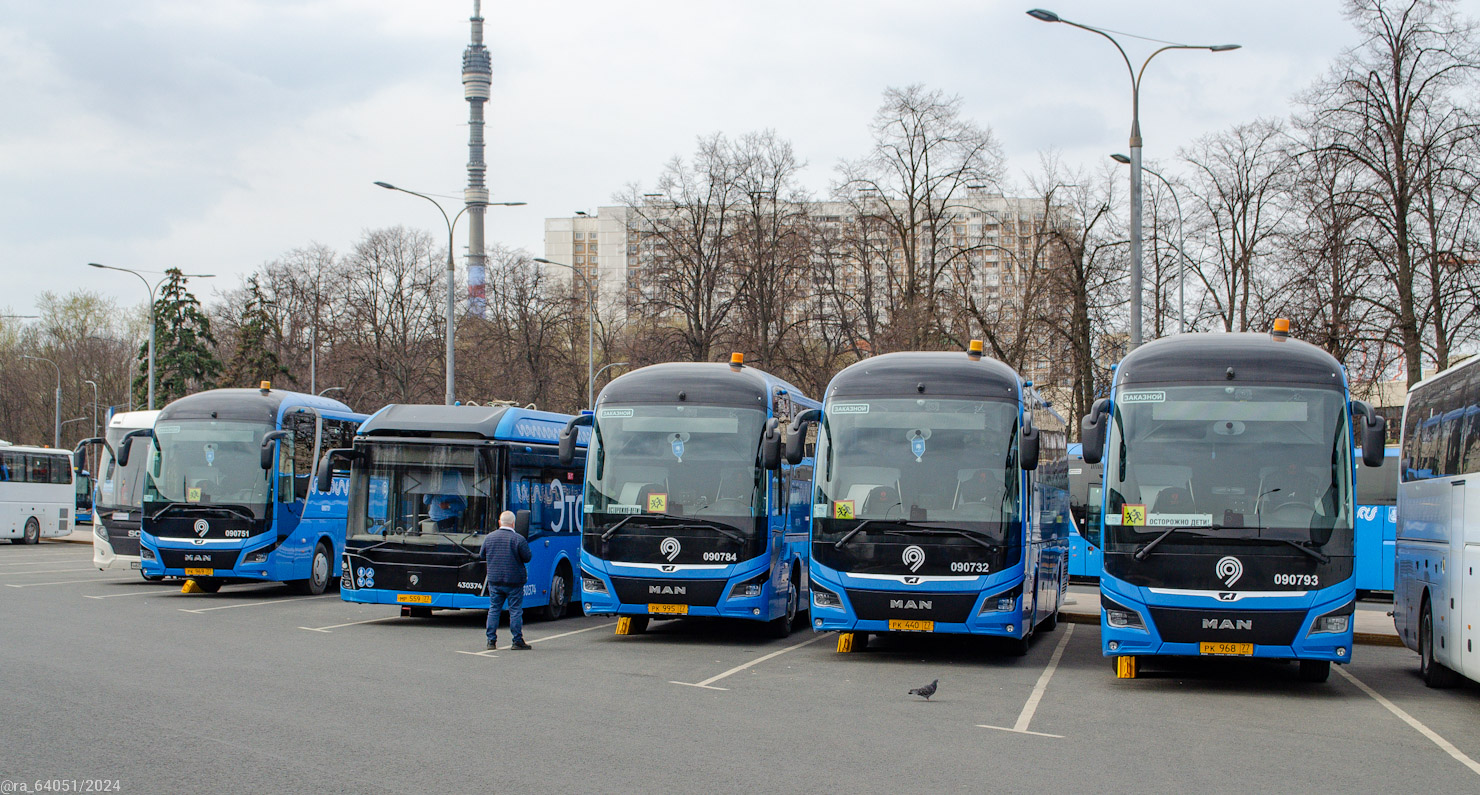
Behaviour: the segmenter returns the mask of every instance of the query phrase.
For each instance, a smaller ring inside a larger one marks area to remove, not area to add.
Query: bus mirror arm
[[[1106,434],[1106,421],[1111,409],[1111,404],[1108,398],[1101,398],[1093,404],[1090,411],[1081,421],[1081,456],[1086,464],[1098,464],[1102,460]]]
[[[812,408],[799,413],[790,423],[785,437],[785,460],[792,465],[800,464],[805,457],[806,426],[816,422],[821,418],[821,409]]]
[[[1361,439],[1363,462],[1367,467],[1374,468],[1383,466],[1385,454],[1386,434],[1386,418],[1376,413],[1369,404],[1359,400],[1352,400],[1351,405],[1353,417],[1360,416],[1364,418],[1361,424]]]
[[[578,428],[582,426],[591,426],[593,415],[589,414],[583,414],[571,418],[560,433],[558,454],[560,463],[564,465],[569,465],[574,461],[576,448],[579,436]]]
[[[113,451],[108,446],[105,437],[92,437],[81,440],[75,447],[73,453],[73,467],[79,470],[84,469],[86,462],[86,448],[95,444],[102,444],[112,456]]]
[[[154,438],[154,433],[152,429],[136,429],[124,435],[119,444],[115,459],[119,467],[127,467],[130,458],[131,444],[133,439],[137,437]]]
[[[327,493],[331,490],[332,482],[332,464],[335,457],[351,459],[358,459],[361,455],[360,451],[349,448],[336,448],[327,451],[319,462],[315,480],[316,490],[322,493]]]
[[[264,435],[260,453],[260,462],[261,468],[265,471],[271,469],[274,457],[273,442],[280,440],[289,438],[292,432],[285,430],[274,430]]]
[[[779,469],[782,457],[782,433],[779,427],[779,420],[773,417],[768,420],[763,435],[761,445],[761,462],[764,469],[771,471]]]

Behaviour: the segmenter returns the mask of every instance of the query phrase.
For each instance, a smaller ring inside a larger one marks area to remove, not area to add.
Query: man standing
[[[522,634],[522,599],[527,576],[526,564],[532,559],[527,540],[514,531],[516,516],[511,510],[500,513],[498,528],[483,541],[480,557],[486,562],[487,575],[486,582],[490,603],[486,627],[487,649],[496,649],[496,635],[501,613],[506,602],[510,617],[510,630],[513,640],[512,649],[527,650],[532,647],[525,643]]]

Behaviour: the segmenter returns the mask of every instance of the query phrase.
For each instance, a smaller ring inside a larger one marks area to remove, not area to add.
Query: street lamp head
[[[1236,50],[1241,48],[1241,44],[1220,44],[1218,45],[1213,45],[1208,47],[1209,50],[1215,52],[1219,52]]]
[[[1060,17],[1054,12],[1043,9],[1033,9],[1026,12],[1030,16],[1041,21],[1048,22],[1061,22]]]
[[[488,206],[507,206],[511,207],[516,206],[526,206],[528,202],[518,201],[513,201],[509,202],[496,202],[488,203]]]
[[[382,181],[376,181],[372,184],[387,189],[395,190],[399,190],[397,187],[389,183]]]
[[[87,264],[91,267],[103,269],[109,269],[109,266],[93,262]]]
[[[1120,153],[1115,153],[1110,155],[1111,159],[1123,164],[1130,164],[1131,160],[1128,156]]]

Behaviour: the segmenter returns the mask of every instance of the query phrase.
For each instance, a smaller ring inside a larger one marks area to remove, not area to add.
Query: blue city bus
[[[1373,592],[1393,592],[1394,585],[1397,521],[1397,499],[1399,464],[1398,446],[1386,446],[1382,467],[1363,467],[1358,469],[1355,483],[1357,507],[1355,518],[1356,572],[1356,587],[1359,597],[1364,597]]]
[[[532,552],[524,598],[525,608],[543,608],[547,618],[564,617],[574,597],[579,558],[580,500],[585,450],[569,465],[559,462],[556,442],[570,415],[503,406],[389,405],[376,412],[361,426],[351,445],[327,452],[318,472],[320,488],[330,487],[332,477],[349,476],[349,511],[340,594],[346,602],[399,605],[403,615],[426,616],[434,609],[487,609],[486,565],[479,556],[484,536],[496,528],[499,514],[508,509],[520,517],[515,529],[527,538]]]
[[[1065,433],[1038,427],[1049,407],[1011,367],[982,355],[977,341],[968,352],[903,352],[870,357],[843,370],[830,381],[821,412],[816,454],[817,469],[811,531],[812,621],[815,630],[839,630],[839,652],[864,649],[870,634],[906,632],[975,634],[1005,639],[1016,654],[1026,653],[1033,634],[1054,629],[1067,587],[1070,522]]]
[[[119,442],[118,466],[127,467],[136,435],[152,438],[145,476],[140,533],[142,574],[146,577],[188,577],[187,590],[217,591],[226,579],[287,582],[303,593],[321,594],[336,577],[345,537],[347,481],[340,477],[328,494],[310,490],[314,462],[322,450],[348,445],[364,416],[336,400],[272,388],[264,381],[260,389],[215,389],[180,398],[161,410],[152,429],[133,430]]]
[[[1102,501],[1102,465],[1083,462],[1081,443],[1071,443],[1067,445],[1070,500],[1070,508],[1075,530],[1070,537],[1070,552],[1069,573],[1072,578],[1098,581],[1102,569],[1101,550],[1088,540],[1092,537],[1097,538],[1100,530],[1100,512]]]
[[[1277,320],[1274,333],[1180,334],[1145,344],[1128,355],[1115,370],[1110,396],[1096,402],[1083,423],[1083,458],[1092,464],[1104,458],[1103,571],[1100,580],[1103,654],[1114,659],[1118,678],[1135,678],[1138,659],[1159,655],[1258,657],[1298,661],[1302,681],[1326,681],[1331,663],[1351,661],[1354,602],[1354,418],[1360,417],[1365,464],[1381,465],[1385,421],[1364,403],[1350,399],[1343,367],[1323,349],[1288,338],[1288,322]]]
[[[820,405],[787,382],[744,364],[738,353],[729,363],[670,363],[648,366],[620,376],[601,391],[593,412],[573,419],[562,435],[562,455],[571,455],[579,426],[593,426],[586,472],[581,558],[582,595],[587,613],[619,615],[618,635],[645,631],[650,618],[724,617],[766,622],[775,636],[787,636],[808,598],[806,535],[813,466],[810,459],[782,460],[783,429],[794,415]]]

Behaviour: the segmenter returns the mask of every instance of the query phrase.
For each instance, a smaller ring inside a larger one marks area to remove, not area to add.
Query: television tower
[[[465,97],[469,106],[469,159],[467,165],[468,181],[465,190],[465,202],[469,218],[467,262],[468,274],[468,310],[470,314],[483,318],[486,306],[486,259],[484,239],[485,206],[490,197],[485,183],[486,165],[484,157],[484,104],[489,100],[491,80],[491,57],[483,42],[483,20],[480,10],[481,0],[473,0],[474,11],[471,19],[471,40],[463,55],[462,79]]]

